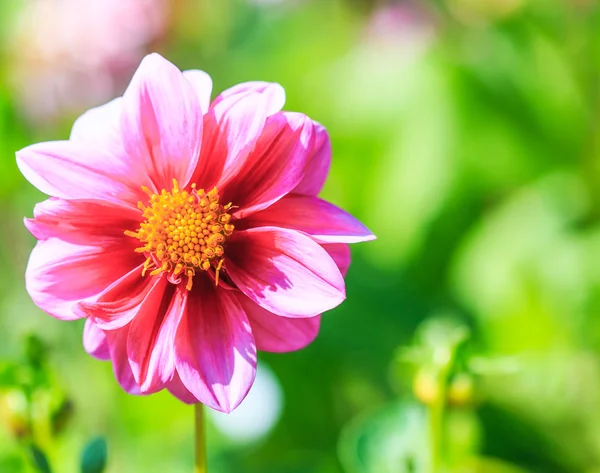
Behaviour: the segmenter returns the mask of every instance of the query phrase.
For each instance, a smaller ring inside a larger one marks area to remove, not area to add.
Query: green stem
[[[443,435],[445,408],[446,388],[446,378],[445,373],[440,373],[437,379],[437,396],[434,402],[430,407],[429,412],[429,428],[430,438],[431,458],[430,463],[431,473],[440,473],[443,462]]]
[[[194,406],[195,412],[195,466],[194,473],[207,473],[207,464],[205,427],[204,414],[204,407],[202,403],[199,403]]]
[[[445,463],[445,416],[448,379],[453,365],[456,347],[456,345],[442,351],[438,357],[436,379],[435,378],[436,390],[436,397],[429,409],[429,426],[431,457],[430,473],[439,473],[444,471]]]

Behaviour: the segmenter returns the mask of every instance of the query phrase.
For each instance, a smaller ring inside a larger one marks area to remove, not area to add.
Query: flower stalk
[[[462,342],[467,339],[469,333],[467,328],[442,319],[433,321],[424,327],[422,334],[424,348],[429,352],[424,364],[418,371],[414,381],[413,388],[415,395],[428,409],[428,458],[426,472],[431,473],[442,473],[448,471],[447,456],[446,413],[447,408],[449,385],[454,369],[458,349]]]
[[[194,473],[207,473],[206,435],[204,413],[204,406],[201,402],[194,405],[195,417],[195,438],[194,442],[195,448],[195,452]]]
[[[434,400],[429,406],[429,424],[430,446],[430,469],[431,473],[440,473],[443,471],[445,454],[444,449],[444,433],[446,402],[446,396],[448,377],[451,366],[452,359],[450,355],[446,362],[442,362],[436,377],[436,395]]]

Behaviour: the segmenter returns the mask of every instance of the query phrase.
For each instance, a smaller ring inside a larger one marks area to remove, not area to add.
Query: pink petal
[[[201,107],[193,87],[176,67],[156,53],[144,57],[123,97],[123,112],[121,124],[123,133],[124,148],[131,157],[148,171],[150,182],[141,182],[155,191],[172,188],[172,179],[177,179],[181,187],[187,185],[196,166],[201,146],[203,122]]]
[[[138,395],[142,394],[133,374],[127,355],[127,343],[130,326],[128,325],[122,328],[105,332],[109,345],[110,356],[112,361],[113,371],[118,382],[127,393],[134,395]]]
[[[187,404],[196,404],[200,402],[185,386],[182,381],[177,371],[175,371],[174,375],[171,381],[168,383],[167,388],[171,394],[183,402]]]
[[[34,302],[43,310],[54,317],[65,320],[74,320],[82,316],[72,310],[75,302],[93,300],[108,286],[128,272],[139,263],[139,257],[134,251],[135,246],[129,243],[126,238],[97,240],[93,242],[95,246],[77,245],[53,238],[38,242],[31,254],[26,271],[26,287]]]
[[[291,191],[301,181],[313,144],[314,137],[312,121],[302,114],[286,113],[281,113],[268,118],[261,136],[253,152],[248,155],[246,159],[235,162],[239,169],[230,178],[226,178],[219,184],[219,188],[224,188],[223,201],[232,203],[241,208],[233,214],[238,218],[242,218],[252,213],[265,208]]]
[[[256,366],[256,350],[248,319],[232,291],[228,291],[218,287],[208,278],[196,278],[193,289],[189,294],[187,309],[180,323],[175,345],[177,353],[177,370],[185,387],[199,400],[212,408],[225,412],[231,412],[244,399],[254,381]]]
[[[109,286],[91,302],[79,302],[74,311],[92,319],[97,326],[103,330],[114,330],[125,326],[141,314],[145,314],[149,312],[156,313],[157,306],[161,301],[168,285],[166,277],[158,276],[148,276],[142,277],[142,265],[139,265]]]
[[[226,271],[232,280],[243,293],[262,307],[278,315],[289,317],[311,317],[338,306],[345,298],[345,287],[343,278],[337,266],[325,250],[307,235],[291,230],[269,227],[260,227],[234,233],[228,240],[225,265]]]
[[[293,193],[310,195],[314,196],[318,195],[325,183],[331,164],[331,158],[332,152],[330,139],[326,129],[320,124],[314,121],[315,127],[315,141],[313,150],[306,168],[304,177],[298,186],[294,189]]]
[[[77,141],[57,141],[34,144],[17,152],[17,165],[26,178],[41,191],[51,196],[66,199],[85,199],[109,201],[118,205],[128,204],[137,209],[137,202],[146,196],[140,189],[146,179],[144,172],[130,160],[112,153],[109,149],[96,143]]]
[[[180,286],[174,291],[175,286],[169,285],[166,291],[159,295],[152,304],[146,304],[147,310],[143,310],[131,321],[127,350],[128,355],[134,376],[143,393],[150,393],[160,391],[173,377],[175,370],[175,338],[187,299],[188,291]]]
[[[141,211],[130,207],[120,206],[103,201],[67,200],[52,197],[43,202],[35,205],[34,212],[34,219],[25,219],[25,225],[32,234],[39,240],[55,237],[72,243],[85,244],[93,243],[97,237],[123,237],[125,230],[132,230],[139,226],[139,222],[141,218]]]
[[[105,361],[110,359],[109,348],[105,332],[101,330],[93,323],[91,319],[87,319],[85,323],[83,337],[83,344],[87,353],[98,359]]]
[[[201,154],[195,171],[191,181],[197,184],[199,188],[210,189],[215,185],[224,172],[223,180],[236,173],[248,154],[253,150],[265,124],[267,102],[262,95],[256,93],[241,97],[235,96],[224,99],[216,105],[211,107],[209,111],[204,117],[204,131]]]
[[[263,211],[256,213],[245,219],[243,224],[250,227],[273,226],[297,230],[310,234],[318,243],[354,243],[376,239],[372,232],[353,216],[341,209],[321,199],[315,197],[292,194],[286,196]]]
[[[80,116],[74,123],[71,131],[70,140],[97,143],[101,143],[104,147],[109,146],[112,150],[122,151],[122,144],[120,122],[123,105],[122,98],[119,97],[103,105],[90,109]]]
[[[200,161],[193,182],[198,183],[199,187],[210,188],[217,184],[217,179],[221,176],[220,183],[226,182],[236,175],[243,166],[247,156],[253,150],[262,131],[267,117],[280,111],[285,101],[285,93],[282,87],[276,83],[256,82],[251,82],[237,85],[221,93],[212,104],[209,111],[205,116],[205,134]]]
[[[276,83],[271,83],[265,82],[255,81],[238,84],[222,92],[213,102],[213,107],[222,101],[234,97],[239,100],[250,95],[257,94],[261,94],[266,99],[267,105],[266,111],[268,116],[272,115],[281,111],[285,103],[285,91],[282,86]]]
[[[294,351],[305,347],[315,339],[319,331],[321,316],[302,318],[293,318],[278,316],[262,308],[244,295],[239,295],[238,298],[249,320],[258,350],[278,353]]]
[[[199,70],[187,70],[183,71],[183,75],[187,81],[191,84],[197,96],[202,112],[206,113],[209,109],[211,99],[212,87],[212,80],[206,72]]]
[[[351,262],[351,254],[349,245],[344,243],[333,243],[331,244],[321,244],[322,248],[325,249],[330,256],[335,262],[343,276],[346,276],[348,270]]]

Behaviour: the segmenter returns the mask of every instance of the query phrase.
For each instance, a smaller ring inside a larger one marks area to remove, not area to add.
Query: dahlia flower
[[[18,165],[27,180],[51,198],[35,206],[34,217],[24,222],[38,242],[31,254],[26,273],[26,285],[31,298],[42,310],[63,321],[85,318],[84,345],[89,354],[103,360],[111,360],[118,383],[130,394],[152,394],[165,388],[185,403],[201,403],[228,413],[242,401],[254,381],[257,349],[275,352],[295,351],[309,344],[318,334],[321,314],[345,300],[344,274],[350,261],[348,244],[375,238],[370,231],[348,213],[316,197],[326,180],[332,154],[326,129],[301,113],[281,112],[286,97],[280,84],[250,81],[228,89],[210,103],[212,84],[208,75],[198,70],[182,72],[162,57],[154,53],[143,60],[123,96],[85,113],[75,122],[69,140],[35,144],[17,152]]]

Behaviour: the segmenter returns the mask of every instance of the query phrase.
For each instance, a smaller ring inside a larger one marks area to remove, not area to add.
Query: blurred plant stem
[[[195,412],[195,466],[194,473],[207,473],[206,446],[204,412],[204,406],[201,402],[194,406]]]
[[[450,381],[455,371],[455,360],[459,346],[468,338],[469,332],[467,328],[449,319],[439,318],[427,322],[420,329],[420,343],[411,351],[405,352],[404,357],[409,357],[422,362],[413,381],[413,391],[417,399],[427,407],[428,411],[428,473],[441,473],[447,468],[448,453],[446,427],[446,409],[448,405],[448,393]]]
[[[429,406],[429,424],[430,446],[430,469],[431,473],[441,473],[444,462],[444,422],[446,406],[446,395],[448,378],[452,362],[452,353],[442,350],[446,353],[443,354],[444,360],[439,359],[438,369],[435,380],[436,385],[435,390],[436,395],[433,401]]]

